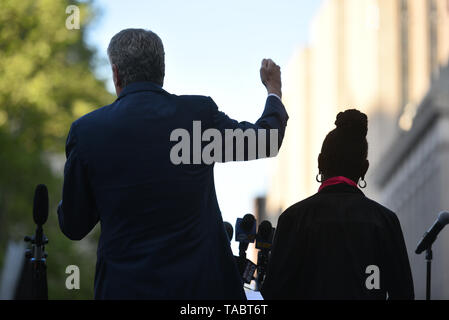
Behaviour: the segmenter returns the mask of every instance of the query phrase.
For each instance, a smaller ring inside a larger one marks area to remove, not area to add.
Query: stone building
[[[283,100],[288,110],[290,117],[283,145],[272,169],[272,180],[266,196],[266,215],[275,226],[279,214],[289,206],[315,193],[320,185],[314,179],[318,172],[317,159],[325,136],[333,127],[337,112],[350,108],[357,108],[369,116],[369,130],[368,134],[370,169],[366,178],[368,186],[364,191],[368,196],[397,211],[405,236],[412,265],[417,298],[425,298],[425,257],[415,255],[414,250],[423,233],[434,221],[439,211],[449,209],[449,107],[447,66],[449,58],[449,0],[324,0],[311,26],[310,45],[295,52],[289,65],[283,68],[284,91]],[[449,244],[449,231],[441,235],[435,247],[433,292],[435,298],[449,298],[449,249],[443,243]]]
[[[425,299],[426,281],[426,272],[425,253],[417,256],[414,252],[417,245],[424,233],[434,223],[440,211],[449,211],[449,67],[446,67],[419,107],[412,127],[409,131],[404,132],[395,139],[387,154],[374,170],[378,186],[380,190],[380,201],[395,212],[398,216],[402,226],[414,277],[416,298]],[[434,260],[432,268],[432,297],[438,299],[449,299],[449,226],[441,232],[433,246]]]

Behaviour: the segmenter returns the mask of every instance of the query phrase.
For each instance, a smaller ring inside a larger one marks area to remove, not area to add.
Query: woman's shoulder
[[[292,205],[285,210],[283,212],[280,216],[280,218],[282,218],[287,219],[297,215],[309,208],[315,203],[320,200],[319,199],[318,194],[315,194],[311,196]]]
[[[294,204],[289,207],[280,215],[280,219],[286,220],[290,220],[315,209],[322,208],[324,202],[328,203],[329,199],[323,199],[319,192],[305,199]],[[397,215],[390,209],[376,201],[369,198],[362,194],[356,199],[358,200],[351,199],[355,208],[359,208],[372,213],[377,216],[381,216],[389,220],[399,221]]]
[[[364,199],[364,200],[368,206],[370,206],[371,209],[388,218],[398,221],[398,218],[395,212],[394,212],[390,209],[376,201],[369,198],[365,196]]]

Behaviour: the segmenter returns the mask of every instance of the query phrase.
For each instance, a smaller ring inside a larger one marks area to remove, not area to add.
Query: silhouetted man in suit
[[[66,151],[67,160],[64,172],[63,198],[58,208],[59,225],[64,234],[72,240],[79,240],[85,237],[100,220],[101,234],[98,247],[95,283],[95,299],[245,299],[243,287],[224,228],[214,188],[213,163],[219,161],[246,160],[263,157],[263,149],[282,142],[288,117],[281,100],[281,87],[280,68],[270,60],[262,60],[261,78],[269,93],[262,116],[255,124],[234,121],[219,110],[211,98],[202,96],[179,96],[168,93],[162,88],[164,76],[164,50],[160,38],[153,32],[140,29],[125,29],[111,39],[108,50],[117,97],[116,102],[83,116],[72,124],[67,140]],[[251,153],[254,148],[248,137],[244,138],[244,156],[240,147],[216,144],[211,153],[200,153],[206,142],[194,140],[199,137],[194,128],[201,124],[201,134],[209,131],[209,141],[231,129],[253,130],[274,129],[278,134],[277,139],[270,135],[256,135],[257,154]],[[228,155],[229,150],[236,153]]]

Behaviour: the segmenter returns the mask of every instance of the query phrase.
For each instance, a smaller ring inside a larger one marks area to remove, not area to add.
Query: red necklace
[[[354,182],[354,181],[343,176],[336,176],[338,177],[333,177],[324,181],[321,185],[318,191],[319,192],[324,188],[328,186],[339,184],[343,184],[342,183],[350,185],[354,187],[357,187],[357,183]]]

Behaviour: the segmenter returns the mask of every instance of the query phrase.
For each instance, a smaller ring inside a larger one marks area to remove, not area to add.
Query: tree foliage
[[[95,261],[95,241],[88,239],[77,243],[67,240],[58,228],[56,208],[61,195],[62,179],[62,171],[56,160],[63,155],[66,137],[71,124],[75,119],[92,110],[112,102],[114,98],[105,88],[105,83],[97,78],[93,72],[95,51],[86,45],[86,28],[94,16],[91,2],[87,1],[49,0],[2,0],[0,6],[0,248],[4,249],[7,242],[11,240],[21,241],[24,235],[33,233],[32,206],[34,189],[37,184],[44,183],[49,187],[51,205],[49,219],[44,229],[50,241],[47,250],[49,254],[48,261],[49,293],[51,298],[93,298],[93,273]],[[81,291],[70,291],[65,288],[65,267],[71,264],[79,265],[81,273]],[[72,30],[66,29],[66,7],[73,4],[80,8],[81,28]],[[0,253],[0,267],[4,257]]]

